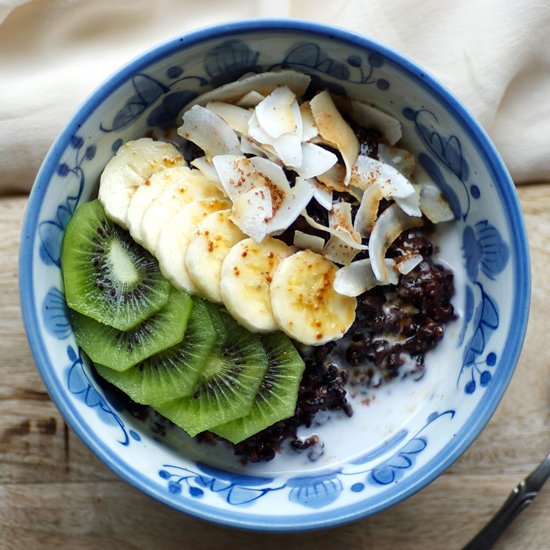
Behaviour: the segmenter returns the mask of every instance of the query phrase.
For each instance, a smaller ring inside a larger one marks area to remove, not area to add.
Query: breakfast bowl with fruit
[[[104,463],[140,490],[179,510],[218,523],[255,530],[294,531],[337,525],[372,514],[409,497],[445,471],[471,444],[492,415],[513,374],[525,332],[529,302],[529,257],[523,221],[511,179],[486,134],[453,95],[406,58],[362,36],[306,22],[274,20],[221,25],[181,37],[143,54],[113,75],[87,99],[49,150],[31,193],[21,241],[20,267],[21,302],[29,342],[48,391],[71,427]]]

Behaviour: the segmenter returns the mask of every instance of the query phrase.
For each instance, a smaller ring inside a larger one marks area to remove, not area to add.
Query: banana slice
[[[339,267],[319,254],[305,249],[282,260],[274,272],[270,292],[272,309],[279,328],[292,338],[308,345],[318,345],[341,338],[351,326],[355,318],[356,299],[338,294],[332,286]]]
[[[259,243],[250,238],[240,241],[231,248],[224,260],[221,269],[220,291],[222,300],[229,312],[237,322],[252,332],[269,332],[278,330],[278,326],[272,311],[270,297],[270,289],[273,273],[281,260],[291,255],[294,251],[281,240],[268,237]]]
[[[141,220],[141,232],[143,239],[142,245],[155,256],[159,234],[164,224],[184,206],[193,201],[205,198],[223,198],[223,194],[214,182],[205,177],[199,170],[191,170],[186,167],[176,167],[164,171],[163,175],[172,181],[146,209]]]
[[[156,248],[156,254],[162,274],[167,278],[178,288],[197,295],[197,290],[190,278],[185,263],[185,259],[188,246],[195,228],[202,222],[205,217],[214,212],[231,207],[231,203],[227,200],[216,198],[208,198],[191,202],[182,208],[164,224],[160,232]]]
[[[141,244],[143,243],[143,236],[141,223],[145,212],[148,207],[160,194],[165,189],[173,183],[170,170],[163,170],[154,174],[140,186],[136,190],[130,201],[127,212],[126,221],[129,232],[135,241]]]
[[[108,217],[123,227],[127,228],[127,213],[130,201],[137,188],[146,182],[153,174],[166,168],[186,164],[180,152],[171,144],[160,141],[154,141],[149,138],[142,138],[137,140],[130,141],[120,147],[116,154],[107,164],[102,172],[98,197],[103,206]]]
[[[185,263],[190,279],[201,296],[213,302],[222,302],[220,289],[221,269],[223,261],[232,247],[247,236],[230,220],[231,210],[226,209],[215,212],[206,216],[196,229],[191,238],[188,246]]]

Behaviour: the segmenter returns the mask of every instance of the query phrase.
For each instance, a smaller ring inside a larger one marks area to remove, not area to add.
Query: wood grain
[[[531,313],[525,344],[516,373],[497,411],[479,438],[455,465],[423,491],[388,510],[349,525],[314,533],[261,535],[215,526],[174,511],[142,494],[121,480],[96,459],[67,426],[46,393],[26,341],[19,308],[17,285],[17,251],[26,198],[0,198],[0,266],[0,498],[0,549],[16,550],[31,548],[126,549],[167,548],[226,549],[241,548],[269,550],[283,547],[289,550],[309,548],[390,549],[459,549],[479,530],[498,508],[516,483],[528,474],[550,449],[550,349],[547,344],[550,332],[550,278],[546,275],[550,260],[550,184],[520,187],[519,191],[530,241],[533,280]],[[498,543],[497,549],[547,549],[550,543],[550,485],[517,520]]]

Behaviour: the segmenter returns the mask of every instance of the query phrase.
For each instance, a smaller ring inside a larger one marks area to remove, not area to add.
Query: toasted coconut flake
[[[207,159],[211,160],[214,156],[222,154],[238,154],[240,151],[240,144],[237,135],[221,117],[203,107],[196,105],[185,113],[182,126],[178,128],[177,133],[181,136],[199,146],[205,153]]]
[[[397,268],[400,273],[405,275],[409,273],[422,262],[423,258],[420,254],[415,254],[410,256],[404,256],[396,259]]]
[[[259,157],[251,157],[251,161],[256,171],[263,179],[265,183],[264,183],[270,190],[272,195],[275,193],[287,195],[290,191],[290,186],[283,170],[279,165],[267,159]]]
[[[350,182],[350,188],[355,189],[362,195],[363,192],[372,186],[379,183],[379,172],[373,170],[369,160],[375,160],[360,154],[358,159],[352,170],[352,176]]]
[[[240,136],[241,147],[241,151],[243,155],[252,155],[264,157],[268,157],[266,152],[255,140],[244,134]]]
[[[332,200],[333,194],[332,190],[328,188],[324,185],[320,183],[314,178],[308,180],[308,183],[313,186],[313,196],[320,206],[321,206],[327,210],[332,210]]]
[[[270,234],[287,229],[295,220],[305,208],[313,196],[313,188],[309,183],[297,176],[295,186],[291,188],[281,167],[267,159],[257,157],[247,158],[243,156],[220,155],[214,158],[214,163],[222,185],[228,196],[235,202],[243,195],[249,196],[251,190],[261,188],[269,192],[271,209],[269,215],[264,217],[265,227],[261,231]],[[245,232],[255,239],[258,234],[253,235],[236,222],[244,233]],[[239,215],[244,219],[244,214]]]
[[[397,170],[391,166],[369,157],[365,155],[359,155],[356,163],[353,169],[353,174],[351,186],[365,190],[376,182],[379,184],[383,197],[388,199],[393,198],[403,198],[412,195],[415,191],[412,183]]]
[[[357,231],[353,227],[351,211],[351,204],[345,201],[340,201],[333,204],[332,208],[329,212],[329,226],[339,234],[343,232],[349,234],[355,242],[361,243],[361,237]]]
[[[422,186],[420,193],[420,208],[424,215],[433,223],[439,223],[449,221],[454,219],[453,211],[441,192],[440,189],[432,185],[426,184]]]
[[[267,227],[266,220],[272,216],[272,204],[270,190],[266,187],[258,187],[248,191],[235,199],[233,202],[232,212],[230,218],[241,230],[255,241],[260,242],[264,239],[267,233]]]
[[[351,194],[355,198],[360,201],[363,194],[363,190],[352,186],[353,185],[345,186],[343,183],[345,176],[345,169],[341,164],[337,163],[332,168],[316,177],[316,180],[329,191],[343,192]]]
[[[329,213],[329,226],[333,228],[342,228],[348,231],[352,230],[351,204],[345,201],[340,201],[332,205],[334,206]]]
[[[253,108],[257,105],[263,100],[265,96],[254,90],[252,90],[239,99],[236,103],[237,106],[245,108]]]
[[[248,132],[249,136],[264,146],[268,145],[272,147],[274,152],[280,159],[283,164],[290,166],[301,166],[302,162],[302,151],[300,139],[299,135],[289,134],[284,134],[275,139],[270,137],[259,124],[256,114],[253,114],[249,122],[249,128]]]
[[[420,209],[420,186],[413,184],[414,191],[413,194],[403,198],[394,198],[395,201],[400,207],[404,212],[411,216],[415,216],[419,217],[423,215]]]
[[[270,138],[276,139],[285,134],[297,134],[299,131],[300,138],[302,131],[302,124],[300,112],[295,94],[286,86],[281,86],[276,89],[256,106],[255,112],[259,125]]]
[[[205,156],[196,158],[189,163],[199,170],[207,179],[215,182],[220,184],[219,186],[222,190],[221,183],[218,174],[213,164],[207,160]]]
[[[258,144],[263,155],[258,155],[266,158],[275,164],[282,166],[284,165],[281,159],[278,155],[274,147],[268,144]]]
[[[295,230],[293,242],[296,247],[303,249],[308,249],[314,251],[312,252],[321,253],[325,245],[325,240],[321,237],[308,234],[298,230]]]
[[[378,213],[380,203],[383,197],[379,184],[375,183],[364,191],[359,208],[356,213],[354,221],[354,229],[363,237],[369,236],[375,224]]]
[[[305,210],[301,213],[309,225],[319,230],[327,232],[336,237],[344,244],[356,250],[364,250],[368,247],[362,244],[361,237],[353,228],[351,217],[351,204],[342,201],[332,205],[332,209],[329,212],[329,226],[326,227],[312,219]]]
[[[314,120],[321,138],[326,141],[328,145],[336,148],[342,156],[346,167],[346,173],[343,181],[344,185],[348,185],[351,177],[351,171],[357,159],[359,152],[359,143],[355,134],[351,128],[344,119],[336,107],[330,95],[327,91],[323,91],[315,96],[310,102],[310,105]]]
[[[278,206],[291,191],[289,184],[281,167],[267,159],[256,157],[248,158],[244,156],[226,155],[219,155],[212,160],[219,176],[222,185],[227,195],[233,200],[254,188],[263,187],[268,187],[273,200],[274,214]]]
[[[402,137],[402,132],[401,123],[396,118],[377,108],[364,102],[358,100],[343,98],[342,104],[342,108],[349,113],[350,118],[359,125],[365,128],[374,128],[380,131],[391,145],[395,145]]]
[[[320,175],[324,173],[337,163],[337,158],[335,154],[317,145],[309,143],[302,143],[301,147],[302,153],[302,162],[300,167],[293,167],[296,172],[303,178],[312,178]]]
[[[267,230],[270,235],[282,230],[286,230],[298,217],[310,201],[313,196],[313,190],[311,185],[303,178],[297,177],[294,187],[291,190],[286,181],[286,187],[278,184],[275,193],[272,188],[273,210],[273,215],[267,224]],[[283,175],[282,169],[277,166]]]
[[[311,111],[311,107],[309,101],[305,101],[300,106],[300,111],[302,122],[302,136],[301,138],[302,142],[307,142],[313,139],[318,136],[318,132],[313,115]]]
[[[263,178],[256,172],[251,160],[244,156],[236,155],[219,155],[211,159],[219,177],[221,184],[227,195],[233,201],[240,196],[248,192],[253,188],[265,186]]]
[[[360,250],[366,250],[368,247],[357,241],[347,232],[339,229],[335,229],[331,227],[327,227],[317,222],[312,218],[308,215],[305,209],[301,214],[307,223],[312,227],[321,231],[326,232],[339,238],[346,244],[355,249]]]
[[[222,102],[209,102],[206,106],[206,108],[219,116],[234,130],[242,134],[246,134],[248,131],[248,122],[254,111],[238,107],[238,106]]]
[[[393,146],[388,146],[381,142],[378,146],[378,160],[391,166],[397,170],[409,179],[411,178],[415,167],[415,161],[414,156],[410,151]]]
[[[408,229],[422,225],[422,219],[418,217],[409,216],[396,204],[392,204],[379,216],[370,235],[368,247],[374,273],[378,281],[385,283],[389,280],[389,274],[384,261],[386,252],[389,247],[402,232]]]
[[[263,145],[257,142],[253,139],[246,135],[241,135],[241,152],[245,155],[252,155],[263,158],[266,158],[275,164],[282,165],[281,160],[275,152],[272,146],[268,145]]]
[[[186,110],[197,104],[204,105],[211,101],[223,101],[229,103],[235,103],[249,92],[254,91],[259,94],[266,96],[279,86],[287,86],[293,91],[296,96],[302,96],[309,85],[311,78],[303,73],[291,70],[282,70],[248,75],[238,80],[209,91],[201,95],[188,104],[185,108]]]
[[[344,265],[350,264],[359,252],[359,250],[350,246],[342,241],[340,237],[332,235],[323,249],[322,254],[328,259],[337,264]]]
[[[340,294],[348,296],[355,297],[379,285],[380,283],[375,276],[370,258],[359,260],[341,268],[337,271],[333,285],[334,290]],[[385,259],[384,263],[388,274],[388,280],[386,284],[398,284],[399,276],[395,269],[395,261],[391,259]]]
[[[317,176],[317,180],[330,190],[342,192],[347,192],[351,191],[344,185],[345,173],[345,168],[341,164],[337,163],[331,168],[325,172]]]
[[[302,215],[306,221],[312,228],[320,230],[326,232],[333,235],[334,231],[332,229],[317,222],[312,218],[309,215],[305,209],[302,213]]]
[[[271,144],[284,165],[291,166],[301,166],[302,160],[301,144],[299,138],[293,135],[283,135]]]

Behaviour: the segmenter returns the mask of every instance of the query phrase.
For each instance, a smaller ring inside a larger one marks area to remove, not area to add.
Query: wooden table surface
[[[475,443],[451,469],[418,494],[386,511],[349,525],[314,533],[259,535],[208,524],[175,511],[149,498],[120,479],[95,458],[67,426],[43,386],[25,337],[18,300],[18,278],[17,255],[19,235],[26,202],[24,197],[0,198],[0,417],[0,549],[66,548],[75,549],[177,548],[192,549],[328,549],[342,548],[459,549],[479,530],[498,508],[516,483],[528,474],[550,449],[550,275],[550,184],[521,186],[519,191],[530,239],[533,279],[531,312],[526,341],[516,373],[494,416]],[[550,549],[550,483],[498,542],[497,548]]]

